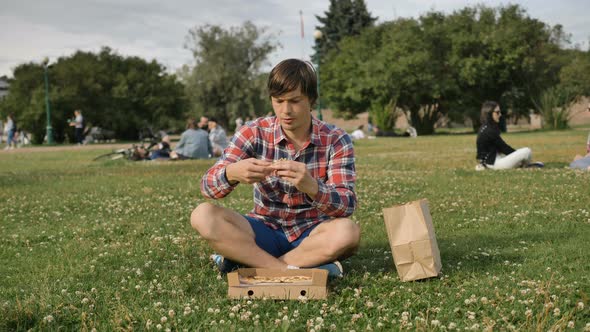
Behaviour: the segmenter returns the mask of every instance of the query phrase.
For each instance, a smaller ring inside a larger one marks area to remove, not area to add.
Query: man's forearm
[[[232,186],[240,182],[234,177],[233,169],[233,165],[235,164],[228,164],[225,168],[225,174],[226,178],[230,185],[232,185]]]

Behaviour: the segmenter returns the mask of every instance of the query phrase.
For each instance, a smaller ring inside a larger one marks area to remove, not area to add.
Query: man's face
[[[311,121],[311,105],[308,97],[302,94],[300,90],[298,89],[276,97],[271,97],[272,106],[276,116],[279,120],[283,130],[290,131],[295,131],[302,128],[308,129]]]
[[[199,122],[198,125],[199,128],[207,128],[208,124],[208,118],[206,117],[201,117]]]

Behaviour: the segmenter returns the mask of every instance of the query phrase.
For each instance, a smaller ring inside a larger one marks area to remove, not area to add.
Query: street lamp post
[[[316,59],[317,81],[317,94],[318,92],[317,107],[318,119],[323,120],[321,109],[320,87],[320,52],[319,47],[316,53]],[[319,30],[315,30],[313,34],[314,38],[318,41],[323,37],[323,33]]]
[[[49,97],[48,82],[48,68],[49,60],[46,56],[43,61],[44,72],[45,90],[46,113],[47,117],[47,125],[46,129],[47,141],[48,144],[53,144],[53,132],[51,124],[50,115],[51,114],[50,107]]]

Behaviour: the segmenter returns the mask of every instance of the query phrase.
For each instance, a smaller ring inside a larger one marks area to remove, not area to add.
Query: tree
[[[571,51],[573,59],[566,65],[562,67],[559,75],[560,79],[560,86],[570,94],[576,97],[586,96],[590,96],[590,51],[583,52],[575,50],[577,51]]]
[[[560,63],[551,59],[559,52],[559,43],[564,40],[559,27],[551,28],[541,21],[528,17],[525,10],[516,4],[495,9],[483,6],[462,9],[451,14],[447,21],[449,28],[452,48],[449,63],[453,68],[455,79],[462,93],[454,101],[452,107],[455,118],[464,117],[471,119],[475,130],[480,126],[479,114],[482,102],[486,100],[497,100],[506,108],[510,108],[515,116],[528,116],[529,110],[533,108],[533,99],[537,97],[548,87],[556,84]]]
[[[396,108],[404,110],[419,134],[433,134],[435,121],[446,109],[446,98],[454,93],[455,87],[449,67],[446,63],[449,42],[444,31],[444,16],[439,13],[432,13],[419,19],[401,19],[381,25],[375,28],[365,30],[359,37],[347,37],[340,44],[340,50],[331,54],[331,62],[325,65],[324,94],[337,109],[347,117],[351,117],[361,112],[369,110],[373,119],[383,119],[377,125],[388,129],[396,115]]]
[[[475,128],[479,127],[479,113],[482,102],[486,100],[497,100],[516,115],[527,115],[533,107],[533,100],[549,87],[557,83],[559,71],[567,58],[559,47],[568,40],[559,26],[551,27],[527,16],[525,11],[518,6],[491,8],[480,6],[461,10],[448,15],[432,11],[416,19],[400,19],[365,30],[358,36],[345,37],[338,45],[338,49],[329,51],[322,72],[323,93],[333,107],[338,109],[338,113],[348,118],[369,109],[373,118],[382,118],[383,113],[394,117],[393,105],[404,110],[420,135],[434,133],[434,124],[441,115],[446,114],[458,120],[471,119]]]
[[[148,62],[138,57],[121,57],[106,46],[97,54],[79,51],[71,56],[59,58],[56,63],[48,68],[50,103],[51,101],[51,121],[56,141],[64,141],[70,130],[66,120],[72,116],[75,109],[82,109],[86,123],[113,130],[117,138],[136,139],[140,130],[148,124],[158,128],[173,128],[179,126],[179,120],[186,111],[186,103],[182,84],[177,81],[175,76],[167,74],[164,67],[155,61]],[[14,72],[14,77],[8,97],[0,103],[1,112],[14,112],[19,122],[19,126],[32,133],[34,142],[41,143],[45,135],[46,123],[45,96],[42,64],[26,63],[18,66]]]
[[[338,44],[345,36],[355,36],[360,34],[362,30],[373,25],[377,18],[372,16],[368,11],[364,0],[330,0],[330,5],[328,11],[324,12],[325,17],[315,16],[322,25],[315,28],[322,32],[323,37],[316,40],[314,47],[315,53],[313,58],[317,60],[319,56],[323,63],[327,61],[323,58],[330,50],[339,48]]]
[[[206,25],[190,29],[185,46],[192,51],[196,63],[194,67],[186,67],[183,77],[193,114],[215,116],[224,127],[228,128],[238,116],[243,117],[264,115],[267,111],[268,97],[266,93],[266,80],[261,78],[261,68],[265,63],[269,54],[279,46],[272,35],[266,35],[266,28],[259,28],[250,22],[246,22],[240,27],[233,27],[228,30],[216,25]]]

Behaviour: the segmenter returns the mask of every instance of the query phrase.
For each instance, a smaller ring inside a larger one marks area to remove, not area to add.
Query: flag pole
[[[301,59],[304,60],[304,24],[302,10],[300,10],[300,25],[301,43]]]

